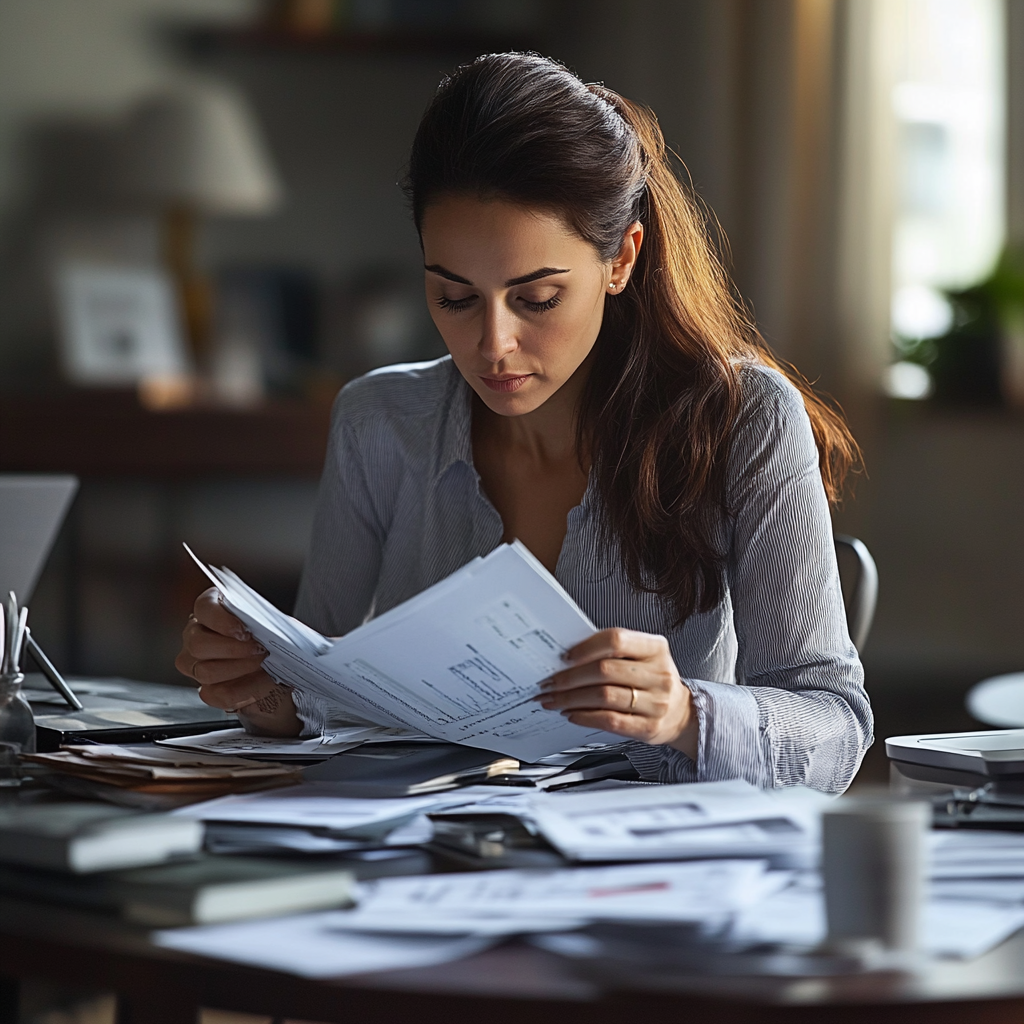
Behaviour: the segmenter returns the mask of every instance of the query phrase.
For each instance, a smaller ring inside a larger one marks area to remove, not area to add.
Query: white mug
[[[926,803],[879,797],[839,799],[823,816],[822,872],[824,884],[829,948],[838,951],[866,951],[872,947],[912,954],[918,948],[926,871],[926,835],[932,808]]]

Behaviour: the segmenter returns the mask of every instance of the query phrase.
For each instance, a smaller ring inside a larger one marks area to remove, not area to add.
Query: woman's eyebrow
[[[472,282],[448,270],[440,265],[425,265],[424,269],[428,272],[436,274],[456,283],[472,286]]]
[[[511,279],[505,282],[505,287],[512,287],[523,284],[529,283],[550,276],[569,272],[568,269],[562,269],[547,267],[540,269],[519,277]]]
[[[549,276],[570,272],[566,269],[544,267],[530,273],[505,281],[505,287],[512,287],[532,282]],[[442,266],[436,265],[425,265],[424,269],[428,272],[434,273],[456,283],[472,286],[472,282],[448,270]]]

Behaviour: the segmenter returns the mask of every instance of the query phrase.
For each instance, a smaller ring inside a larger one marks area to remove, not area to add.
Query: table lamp
[[[125,139],[126,189],[136,197],[160,205],[164,222],[164,257],[178,293],[182,317],[193,352],[201,360],[206,353],[211,325],[212,288],[195,261],[195,234],[200,215],[258,215],[272,212],[281,203],[282,189],[252,113],[240,95],[220,87],[206,86],[153,95],[140,101],[130,114]]]

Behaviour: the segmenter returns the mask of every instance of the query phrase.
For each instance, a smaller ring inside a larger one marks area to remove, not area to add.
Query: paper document
[[[175,929],[153,933],[152,940],[156,945],[184,952],[293,973],[304,977],[321,978],[369,972],[429,966],[469,956],[490,946],[495,940],[479,936],[450,937],[417,935],[375,936],[342,930],[336,911],[224,925]]]
[[[468,805],[486,808],[492,795],[499,802],[510,794],[501,787],[469,787],[459,790],[423,796],[383,799],[347,798],[334,795],[332,785],[325,783],[309,783],[284,790],[224,797],[178,808],[172,813],[205,821],[245,823],[320,830],[321,834],[369,840],[382,839],[400,826],[426,813]]]
[[[356,721],[420,732],[451,742],[484,748],[527,761],[589,743],[619,743],[621,737],[572,725],[559,712],[546,710],[534,701],[541,681],[566,666],[562,654],[595,632],[595,627],[549,572],[517,541],[471,562],[441,582],[336,640],[329,640],[273,607],[231,572],[198,564],[218,587],[226,604],[270,652],[263,666],[278,681],[319,696]]]
[[[999,944],[1024,925],[1024,907],[932,898],[925,903],[921,931],[921,945],[930,955],[966,958],[976,957]],[[744,942],[781,944],[812,947],[823,941],[826,934],[824,901],[820,886],[792,886],[742,910],[738,916],[734,928],[734,938]]]
[[[935,898],[956,900],[961,899],[995,904],[1016,905],[1024,905],[1024,877],[1014,878],[945,878],[934,880],[929,884],[929,894]]]
[[[357,907],[340,919],[346,928],[380,932],[511,934],[576,926],[596,921],[669,921],[688,922],[725,921],[729,915],[770,895],[790,882],[791,873],[769,871],[766,862],[753,860],[646,864],[588,868],[541,870],[501,870],[382,879],[365,883],[356,888]]]
[[[932,879],[1024,878],[1024,834],[991,830],[955,829],[932,832],[929,837],[929,874]]]
[[[246,758],[268,758],[282,761],[293,759],[325,758],[357,747],[363,742],[361,738],[341,740],[321,737],[306,739],[292,739],[266,736],[252,735],[242,728],[231,728],[189,736],[159,739],[155,742],[160,746],[214,755],[218,754]],[[358,731],[370,735],[380,730],[375,727],[366,727]]]
[[[531,798],[531,818],[550,843],[572,860],[595,861],[785,856],[811,861],[815,859],[821,809],[831,801],[821,793],[796,787],[777,791],[761,791],[740,779],[720,782],[620,788],[580,794],[538,795]]]

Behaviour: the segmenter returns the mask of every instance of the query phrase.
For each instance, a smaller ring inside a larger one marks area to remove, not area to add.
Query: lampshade
[[[251,112],[241,96],[221,88],[205,87],[154,95],[140,101],[131,114],[125,140],[125,169],[127,190],[138,197],[164,204],[179,204],[207,214],[259,214],[271,212],[280,202],[282,189]]]

